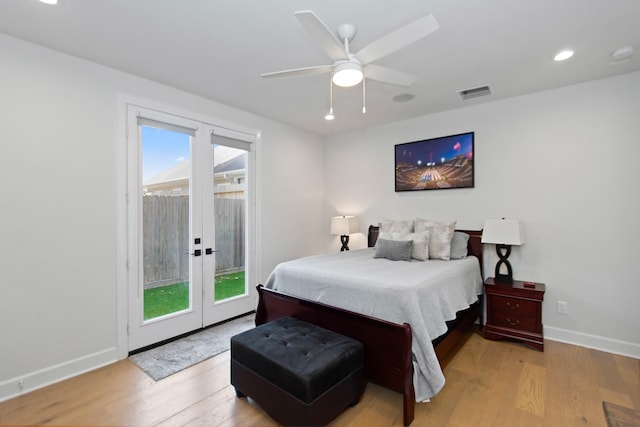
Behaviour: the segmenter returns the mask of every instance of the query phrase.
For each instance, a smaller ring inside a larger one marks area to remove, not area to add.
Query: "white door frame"
[[[137,106],[130,105],[127,112],[128,132],[128,215],[128,260],[129,318],[128,322],[129,350],[141,348],[197,329],[202,326],[202,257],[189,256],[189,276],[190,288],[188,309],[145,321],[143,315],[144,296],[143,281],[142,224],[142,205],[141,142],[141,132],[142,124],[156,124],[160,127],[166,128],[175,127],[177,131],[183,131],[192,135],[190,139],[190,191],[192,195],[189,199],[189,241],[188,252],[193,254],[195,247],[192,239],[197,231],[202,228],[202,209],[200,197],[193,196],[202,192],[197,186],[200,180],[193,179],[200,173],[198,161],[202,155],[202,127],[198,122],[184,119]]]
[[[132,198],[130,194],[130,184],[127,177],[131,175],[129,158],[137,153],[131,153],[131,144],[127,144],[131,126],[128,123],[127,111],[130,106],[138,106],[156,114],[156,118],[160,120],[169,118],[178,119],[178,126],[196,122],[205,127],[211,126],[220,129],[226,129],[232,132],[236,131],[253,138],[251,151],[248,157],[248,168],[251,172],[247,177],[247,182],[249,198],[247,202],[247,263],[246,267],[247,295],[240,298],[248,311],[255,309],[257,302],[257,293],[253,284],[257,283],[259,261],[257,238],[257,166],[257,154],[260,137],[260,133],[256,130],[196,113],[182,111],[177,108],[122,93],[118,97],[119,122],[125,142],[118,145],[117,155],[120,173],[117,180],[118,235],[116,256],[118,268],[116,274],[117,290],[117,354],[120,359],[128,357],[129,341],[128,332],[131,319],[129,319],[129,292],[137,268],[133,268],[130,254],[135,253],[129,241],[130,228],[136,226],[129,218],[129,204]],[[207,324],[224,320],[233,314],[233,305],[237,304],[236,297],[230,301],[223,301],[216,304],[217,315],[207,320]]]
[[[204,301],[203,326],[208,326],[247,312],[255,310],[257,301],[257,292],[255,288],[256,278],[254,269],[255,263],[255,210],[254,206],[255,194],[255,136],[219,126],[212,126],[206,130],[210,136],[208,147],[208,153],[203,158],[206,183],[213,185],[213,155],[215,143],[245,150],[247,154],[246,173],[246,184],[247,188],[245,201],[246,205],[245,216],[245,272],[246,294],[220,301],[214,301],[213,276],[211,279],[205,278]],[[213,187],[204,191],[212,197],[203,197],[205,216],[214,217],[214,206]],[[214,239],[207,247],[215,244],[215,223],[206,221],[204,226],[213,225],[213,229],[203,229],[203,239]],[[215,274],[214,257],[205,255],[203,270]],[[216,250],[224,250],[224,248],[214,248]]]

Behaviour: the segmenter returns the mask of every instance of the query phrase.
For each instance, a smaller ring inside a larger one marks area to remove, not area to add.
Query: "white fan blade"
[[[286,70],[280,71],[261,74],[262,77],[267,78],[291,77],[296,76],[303,76],[319,74],[330,72],[333,70],[333,65],[325,65],[321,66],[317,66]]]
[[[293,12],[308,33],[316,40],[332,60],[348,59],[348,56],[344,49],[344,47],[340,41],[335,35],[317,16],[313,11],[309,10]]]
[[[414,84],[417,78],[410,74],[372,64],[368,64],[363,67],[365,76],[367,79],[374,80],[385,83],[408,87]]]
[[[430,14],[414,21],[382,37],[361,49],[355,56],[364,64],[367,64],[392,53],[424,37],[437,30],[439,26],[434,16]]]

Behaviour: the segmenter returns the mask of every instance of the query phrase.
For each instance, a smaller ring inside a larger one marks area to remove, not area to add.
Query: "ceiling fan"
[[[308,33],[317,41],[333,62],[332,64],[286,70],[261,74],[265,78],[301,76],[328,73],[332,73],[333,84],[344,87],[350,87],[359,84],[364,78],[395,85],[404,86],[411,86],[416,80],[415,76],[396,70],[372,64],[371,63],[425,37],[439,28],[437,21],[431,14],[420,18],[387,34],[366,46],[356,53],[350,53],[349,44],[353,39],[356,33],[356,28],[350,24],[340,25],[337,31],[337,37],[317,16],[312,10],[293,12],[299,21]]]

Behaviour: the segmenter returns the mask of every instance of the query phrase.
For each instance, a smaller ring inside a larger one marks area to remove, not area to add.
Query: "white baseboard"
[[[594,349],[607,352],[621,355],[637,359],[640,359],[640,344],[632,343],[594,335],[588,334],[552,327],[544,326],[544,338],[547,339]]]
[[[0,402],[7,400],[20,395],[84,373],[118,361],[117,354],[117,348],[114,347],[85,356],[40,370],[7,380],[0,383]]]

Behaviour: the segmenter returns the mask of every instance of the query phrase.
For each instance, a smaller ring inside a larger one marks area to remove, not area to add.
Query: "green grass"
[[[215,278],[215,300],[218,301],[239,295],[244,294],[245,290],[245,271],[239,271],[239,272],[221,275]]]
[[[146,320],[189,308],[189,287],[187,282],[181,283],[173,284],[144,290],[144,320]]]
[[[165,286],[154,288],[144,290],[144,320],[150,319],[189,308],[189,288],[187,282],[182,282]],[[234,273],[221,275],[215,277],[215,300],[218,301],[245,293],[245,275],[244,271]]]

